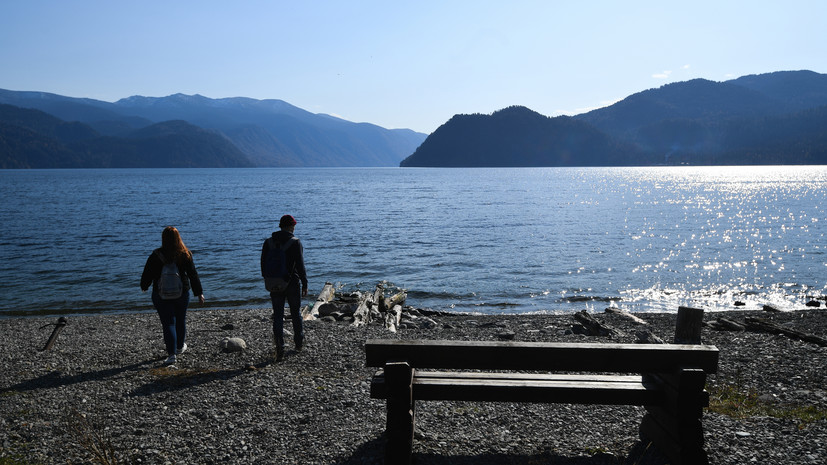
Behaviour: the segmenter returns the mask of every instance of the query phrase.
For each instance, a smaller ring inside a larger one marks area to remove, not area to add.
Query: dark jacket
[[[303,256],[303,246],[297,237],[293,244],[285,251],[285,255],[287,263],[287,269],[291,270],[290,281],[300,281],[303,289],[307,289],[308,284]],[[295,236],[287,231],[282,230],[272,233],[272,237],[279,246]],[[265,261],[270,249],[270,239],[264,241],[261,254],[261,270],[262,278],[264,275]]]
[[[184,292],[188,292],[191,288],[194,296],[199,296],[203,294],[202,286],[191,255],[182,255],[177,262],[180,277],[181,276]],[[162,261],[158,253],[161,249],[156,249],[147,259],[141,278],[141,289],[145,291],[152,285],[154,289],[161,274],[164,263]]]

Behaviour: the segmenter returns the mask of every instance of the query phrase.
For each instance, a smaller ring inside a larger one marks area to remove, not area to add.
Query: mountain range
[[[401,166],[591,166],[767,164],[827,164],[827,75],[808,71],[783,71],[742,77],[722,82],[699,79],[669,84],[634,94],[610,106],[574,116],[547,117],[524,107],[509,107],[489,115],[456,115],[430,135],[413,154],[401,162]]]
[[[40,92],[0,90],[0,168],[153,167],[206,167],[395,166],[424,140],[426,135],[406,129],[386,129],[369,123],[354,123],[328,115],[311,113],[280,100],[258,100],[247,98],[210,99],[202,96],[177,94],[160,98],[134,96],[112,103],[91,99],[75,98]]]
[[[508,107],[488,115],[456,115],[428,136],[406,129],[385,129],[372,124],[351,122],[328,115],[311,113],[280,100],[257,100],[243,97],[212,99],[198,95],[177,94],[159,98],[134,96],[113,103],[39,92],[0,90],[0,168],[158,167],[443,166],[573,166],[827,164],[827,75],[808,71],[780,71],[719,82],[701,79],[673,83],[633,94],[610,106],[574,116],[548,117],[522,106]]]

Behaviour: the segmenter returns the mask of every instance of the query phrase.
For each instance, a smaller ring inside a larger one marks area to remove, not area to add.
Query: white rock
[[[246,342],[242,339],[237,337],[231,338],[225,338],[221,341],[220,346],[221,349],[226,352],[241,352],[247,348]]]

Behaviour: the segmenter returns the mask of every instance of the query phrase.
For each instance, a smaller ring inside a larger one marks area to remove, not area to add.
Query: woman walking
[[[146,262],[141,279],[141,288],[144,292],[152,285],[152,300],[161,320],[164,340],[168,357],[164,364],[169,365],[176,363],[176,354],[180,354],[187,350],[186,337],[186,313],[189,301],[189,289],[198,299],[201,304],[205,301],[201,284],[190,252],[184,244],[177,229],[169,225],[162,231],[162,246],[151,253]]]

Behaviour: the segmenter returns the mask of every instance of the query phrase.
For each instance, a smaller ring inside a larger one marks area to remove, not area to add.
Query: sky
[[[723,81],[750,74],[806,69],[827,74],[827,2],[822,0],[748,1],[645,1],[399,0],[281,1],[143,0],[139,2],[64,0],[0,0],[0,89],[40,91],[112,102],[134,95],[161,97],[177,93],[198,94],[212,98],[239,97],[282,100],[311,112],[329,114],[351,121],[431,133],[455,114],[489,113],[520,104],[547,116],[572,115],[607,106],[637,92],[695,78]]]

